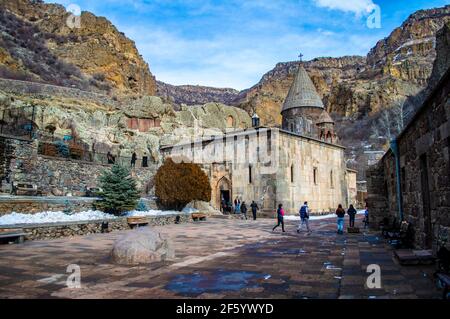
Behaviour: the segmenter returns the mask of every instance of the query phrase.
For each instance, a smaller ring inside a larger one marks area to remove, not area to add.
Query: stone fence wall
[[[98,233],[103,233],[131,229],[125,217],[116,218],[116,219],[104,220],[70,222],[58,223],[38,224],[16,225],[0,226],[0,229],[13,228],[21,228],[26,235],[25,240],[45,240],[65,237],[80,236]],[[170,224],[174,224],[176,220],[176,216],[180,216],[179,223],[186,223],[192,221],[191,215],[181,214],[179,215],[170,215],[150,217],[148,219],[150,226],[161,226]]]
[[[77,196],[85,196],[87,187],[96,187],[98,182],[99,177],[103,171],[110,168],[110,165],[106,165],[64,158],[43,156],[38,154],[38,145],[37,141],[30,141],[10,139],[0,137],[2,144],[8,144],[9,154],[0,154],[0,162],[8,163],[8,167],[4,169],[4,179],[2,185],[3,190],[8,191],[3,188],[11,186],[9,184],[15,181],[33,183],[37,185],[44,195],[64,196],[68,195]],[[132,176],[136,179],[138,188],[141,190],[142,194],[151,194],[151,187],[148,186],[157,169],[157,165],[151,165],[145,168],[138,167],[132,170]]]
[[[31,214],[46,211],[64,211],[68,209],[72,212],[80,212],[93,209],[93,204],[98,199],[94,198],[62,197],[38,197],[16,196],[0,196],[0,216],[8,214],[12,212],[21,213],[26,213]]]

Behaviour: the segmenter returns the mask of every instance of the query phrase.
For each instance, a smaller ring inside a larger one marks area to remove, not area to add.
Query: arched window
[[[232,117],[231,115],[227,117],[227,127],[234,127],[234,120],[233,115]]]

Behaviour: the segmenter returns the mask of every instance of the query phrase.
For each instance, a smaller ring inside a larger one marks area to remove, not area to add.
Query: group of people
[[[336,210],[337,220],[337,234],[344,234],[344,222],[345,214],[347,213],[349,217],[349,227],[355,227],[355,219],[357,212],[353,205],[350,205],[346,213],[341,204],[339,204]],[[300,218],[300,222],[297,228],[298,234],[302,229],[304,225],[308,233],[311,233],[311,229],[309,225],[309,211],[308,202],[305,201],[301,207],[299,211]],[[284,220],[285,212],[282,204],[279,204],[277,211],[277,224],[273,227],[272,231],[274,231],[277,227],[282,226],[282,232],[285,232],[284,224]],[[366,205],[364,223],[366,228],[368,224],[368,210]]]
[[[248,219],[247,216],[248,209],[247,205],[245,201],[241,201],[239,197],[236,197],[233,204],[233,208],[222,199],[222,207],[223,211],[228,211],[228,212],[232,209],[234,209],[234,213],[237,214],[242,214],[243,219]],[[253,216],[253,220],[256,220],[257,216],[257,212],[259,208],[256,202],[255,203],[254,199],[250,205],[250,208]]]
[[[115,155],[114,157],[110,151],[108,151],[107,156],[107,160],[108,164],[115,164],[116,160]],[[138,159],[136,152],[133,152],[130,163],[132,169],[136,167],[137,157]],[[144,153],[144,155],[142,158],[142,167],[148,167],[148,157],[146,153]]]

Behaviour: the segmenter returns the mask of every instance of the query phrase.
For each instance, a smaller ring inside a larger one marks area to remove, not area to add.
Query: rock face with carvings
[[[131,265],[146,264],[159,261],[171,260],[175,258],[175,253],[173,248],[171,242],[160,234],[149,227],[142,227],[126,233],[115,242],[111,254],[112,258],[115,263],[126,265]]]
[[[7,89],[8,81],[3,79],[0,83],[0,108],[8,108],[21,110],[23,118],[31,119],[31,110],[33,105],[35,110],[35,126],[43,134],[50,134],[56,137],[71,136],[75,135],[89,151],[105,154],[109,151],[116,157],[130,157],[133,152],[137,153],[138,157],[148,156],[151,163],[160,163],[161,157],[159,149],[161,145],[170,144],[207,134],[214,135],[222,133],[227,130],[251,127],[251,118],[244,110],[218,103],[208,103],[204,105],[184,106],[178,111],[174,111],[174,105],[154,96],[132,97],[125,97],[111,103],[103,102],[100,94],[97,100],[81,96],[75,99],[68,95],[64,96],[63,92],[58,96],[52,96],[51,86],[42,86],[40,94],[28,93],[13,93]],[[13,112],[5,114],[5,121],[13,122],[17,114]]]

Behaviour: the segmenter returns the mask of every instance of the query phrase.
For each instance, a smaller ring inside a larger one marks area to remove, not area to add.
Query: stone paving
[[[376,233],[364,231],[360,234],[336,235],[334,219],[310,221],[313,234],[295,233],[296,223],[290,220],[286,224],[286,234],[280,230],[270,231],[275,221],[270,219],[246,220],[209,219],[205,222],[154,227],[175,241],[176,257],[174,261],[134,267],[114,265],[109,257],[113,242],[122,232],[117,232],[45,241],[34,241],[19,245],[0,245],[0,298],[317,298],[439,298],[442,294],[436,289],[432,280],[433,266],[400,266],[393,256],[392,251]],[[380,264],[382,285],[381,289],[368,289],[365,284],[368,275],[366,271],[369,264]],[[66,286],[68,264],[78,264],[81,268],[81,289],[71,289]]]

